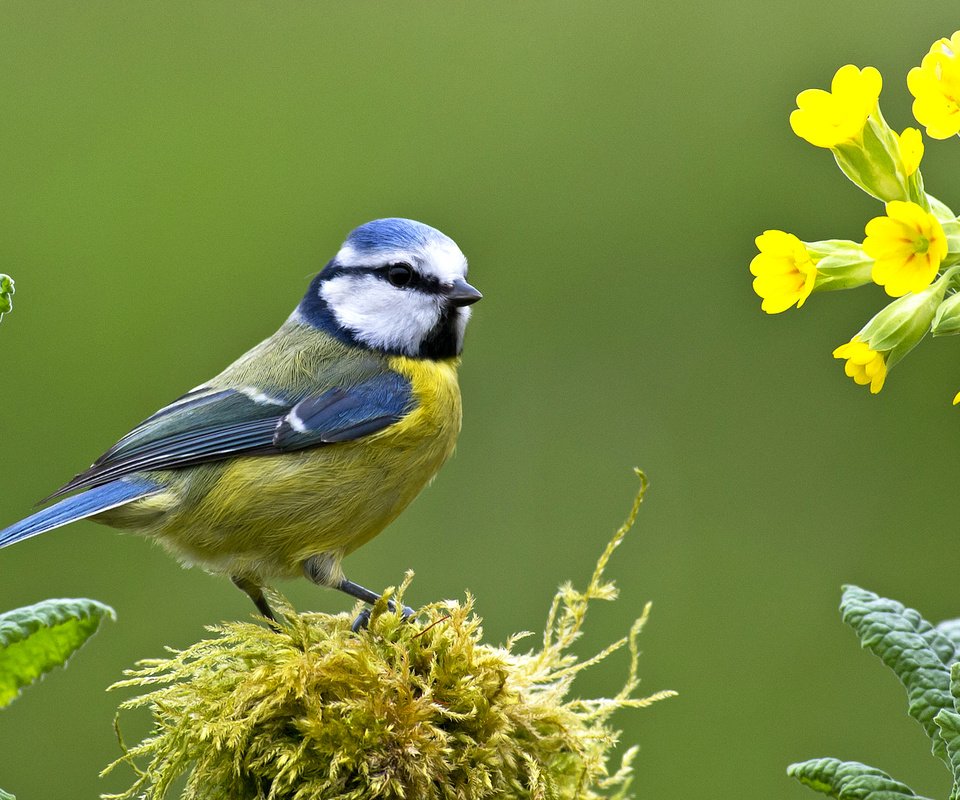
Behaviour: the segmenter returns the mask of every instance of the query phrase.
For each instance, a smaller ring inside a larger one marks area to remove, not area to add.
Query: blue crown
[[[439,231],[418,221],[401,218],[385,218],[371,221],[354,229],[343,244],[352,248],[359,254],[374,255],[378,252],[405,250],[415,251],[423,249],[431,243],[451,240]]]

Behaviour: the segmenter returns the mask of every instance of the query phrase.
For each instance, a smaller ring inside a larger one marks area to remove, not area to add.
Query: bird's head
[[[334,258],[313,281],[295,313],[302,321],[326,331],[349,343],[388,353],[435,359],[455,357],[461,352],[465,327],[470,315],[470,306],[483,296],[466,281],[467,260],[455,242],[439,231],[420,222],[399,218],[387,218],[366,223],[351,232]]]

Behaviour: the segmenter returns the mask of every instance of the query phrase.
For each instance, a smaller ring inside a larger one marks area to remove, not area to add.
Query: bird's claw
[[[364,608],[359,613],[351,625],[351,631],[355,633],[367,629],[371,615],[371,610],[368,608]],[[404,605],[401,611],[402,617],[405,622],[414,617],[415,611],[411,607]],[[389,611],[394,611],[396,607],[392,600],[388,605]]]
[[[359,613],[351,625],[351,632],[356,633],[367,628],[370,620],[371,612],[369,608],[364,608]]]

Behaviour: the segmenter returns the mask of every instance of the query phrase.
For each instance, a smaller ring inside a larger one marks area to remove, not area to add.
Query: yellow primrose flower
[[[872,350],[867,343],[855,336],[849,343],[839,346],[833,352],[833,357],[846,360],[844,369],[846,375],[850,377],[859,385],[869,385],[871,394],[876,394],[882,389],[887,373],[887,369],[884,353]]]
[[[837,348],[832,352],[835,358],[846,360],[845,371],[857,384],[870,386],[871,393],[877,394],[883,386],[888,372],[926,336],[946,291],[960,267],[949,270],[934,283],[922,291],[908,294],[893,301],[874,315],[848,343]]]
[[[899,297],[908,293],[921,291],[931,284],[938,272],[941,261],[946,257],[948,251],[946,237],[939,220],[916,203],[905,201],[892,201],[886,204],[886,216],[876,217],[867,223],[863,250],[875,260],[872,272],[873,280],[884,288],[889,296]]]
[[[960,132],[960,56],[960,31],[956,31],[950,39],[943,38],[934,43],[921,61],[921,65],[910,70],[907,77],[907,86],[914,97],[913,112],[916,119],[926,127],[927,136],[937,139],[945,139]]]
[[[904,169],[904,173],[908,177],[914,174],[918,169],[924,153],[924,145],[921,132],[917,128],[908,127],[898,136],[894,133],[899,145],[900,154]]]
[[[832,148],[859,136],[865,127],[868,117],[877,105],[882,86],[882,77],[874,67],[867,67],[862,70],[849,64],[840,68],[833,77],[830,92],[818,89],[808,89],[798,95],[796,100],[798,108],[790,114],[790,124],[796,135],[819,147]]]
[[[813,289],[817,274],[816,266],[805,246],[795,235],[778,230],[768,230],[754,240],[760,252],[750,262],[750,271],[755,277],[752,288],[762,299],[761,309],[770,314],[780,313],[795,305],[801,307]]]

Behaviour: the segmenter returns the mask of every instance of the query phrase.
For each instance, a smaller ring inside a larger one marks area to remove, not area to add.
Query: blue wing
[[[5,529],[0,531],[0,548],[45,532],[69,523],[162,491],[163,487],[145,478],[137,478],[113,482],[65,499],[24,519]]]
[[[47,499],[51,499],[76,490],[100,486],[137,472],[175,469],[245,455],[276,454],[351,440],[372,434],[398,421],[413,409],[415,402],[409,382],[398,373],[386,372],[350,386],[333,388],[318,394],[292,400],[249,391],[201,389],[186,395],[151,417],[124,437],[92,465]]]

